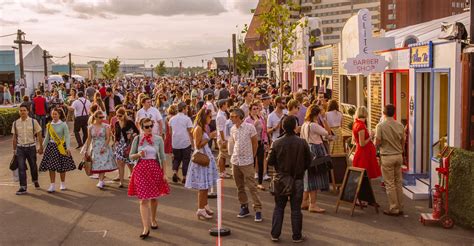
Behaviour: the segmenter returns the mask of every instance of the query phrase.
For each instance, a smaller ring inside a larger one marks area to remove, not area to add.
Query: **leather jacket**
[[[281,173],[293,176],[297,179],[303,179],[305,171],[307,170],[311,163],[312,156],[307,142],[303,139],[295,135],[284,135],[284,136],[273,142],[268,157],[268,165],[274,166],[277,173],[281,174]]]

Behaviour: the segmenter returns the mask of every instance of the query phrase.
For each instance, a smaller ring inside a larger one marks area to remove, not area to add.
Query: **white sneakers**
[[[52,182],[47,190],[48,193],[54,193],[55,191],[55,184],[53,183]],[[66,186],[64,182],[61,182],[60,185],[60,190],[63,191],[67,190]]]
[[[55,184],[53,183],[51,184],[50,184],[49,188],[47,190],[48,193],[54,193],[55,191]]]
[[[104,181],[99,181],[97,185],[96,185],[99,189],[103,189],[105,185]]]
[[[60,190],[63,191],[67,190],[66,186],[64,182],[61,182],[60,185]]]
[[[272,177],[268,176],[268,174],[265,174],[263,178],[264,181],[268,181],[272,179],[270,178]]]

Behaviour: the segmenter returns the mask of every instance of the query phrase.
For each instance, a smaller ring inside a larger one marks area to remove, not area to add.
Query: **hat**
[[[261,98],[262,100],[271,99],[271,96],[266,93],[264,93]]]
[[[183,102],[180,102],[178,105],[178,112],[180,112],[186,108],[187,106],[187,104]]]

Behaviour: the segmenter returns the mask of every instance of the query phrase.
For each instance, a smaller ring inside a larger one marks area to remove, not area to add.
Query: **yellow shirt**
[[[36,139],[35,136],[37,134],[42,131],[41,127],[38,122],[34,119],[32,124],[32,118],[28,117],[27,117],[25,121],[20,118],[13,123],[11,133],[15,135],[15,126],[16,124],[17,134],[17,144],[20,145],[28,145],[36,143]],[[33,134],[33,123],[34,125],[34,131],[35,135],[34,135]]]

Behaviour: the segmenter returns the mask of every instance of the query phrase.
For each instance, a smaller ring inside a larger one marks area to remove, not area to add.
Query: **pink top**
[[[313,144],[319,144],[323,143],[322,138],[322,136],[327,136],[328,132],[323,127],[316,123],[312,122],[306,122],[302,125],[301,129],[300,136],[308,142],[308,143]]]
[[[262,130],[260,137],[260,140],[265,143],[268,143],[268,138],[266,122],[263,117],[261,117],[259,118],[261,125],[260,123]],[[255,120],[253,120],[251,116],[248,116],[245,120],[246,123],[249,123],[255,126]],[[256,126],[257,133],[259,133],[259,128],[258,130]]]

